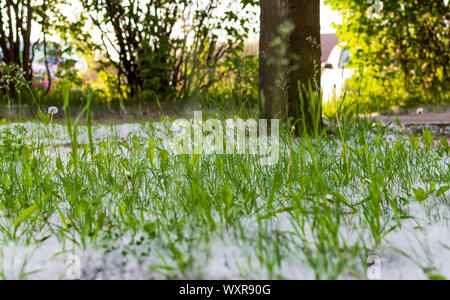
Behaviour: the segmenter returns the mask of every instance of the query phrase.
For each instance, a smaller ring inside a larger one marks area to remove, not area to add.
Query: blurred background
[[[84,91],[88,86],[94,90],[93,105],[96,118],[130,120],[155,117],[160,113],[173,114],[197,107],[235,111],[258,112],[259,0],[76,0],[68,2],[59,0],[0,0],[1,15],[0,34],[0,118],[25,118],[34,117],[35,105],[62,107],[61,82],[71,82],[71,105],[80,109],[85,103]],[[430,1],[408,0],[374,1],[360,0],[325,0],[321,4],[322,90],[325,114],[332,114],[337,103],[353,111],[368,113],[394,108],[398,110],[427,105],[444,109],[449,102],[449,58],[450,14],[447,0]]]

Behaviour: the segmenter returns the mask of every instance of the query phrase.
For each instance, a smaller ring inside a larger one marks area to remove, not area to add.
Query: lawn
[[[48,122],[6,123],[0,126],[0,277],[7,279],[56,279],[60,278],[103,279],[360,279],[433,279],[450,278],[450,191],[450,161],[448,141],[425,130],[413,136],[404,128],[356,118],[341,118],[339,122],[328,120],[329,128],[319,135],[294,137],[288,129],[280,128],[280,154],[276,165],[262,165],[258,155],[175,155],[171,149],[171,119],[166,117],[158,121],[117,125],[91,124],[77,126],[75,121],[66,125]]]

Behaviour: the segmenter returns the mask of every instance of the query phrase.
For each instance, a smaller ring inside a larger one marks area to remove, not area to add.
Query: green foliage
[[[349,93],[346,97],[358,97],[362,101],[369,99],[378,101],[386,106],[394,104],[415,104],[419,102],[437,103],[450,100],[450,77],[449,73],[450,57],[448,15],[449,8],[448,1],[440,0],[435,1],[401,0],[380,1],[381,5],[379,13],[374,9],[375,1],[370,2],[365,0],[335,0],[325,2],[342,13],[344,24],[338,27],[338,33],[342,42],[346,42],[352,53],[352,61],[350,66],[358,70],[349,86],[353,93]]]
[[[57,6],[65,2],[61,0],[23,1],[16,1],[0,0],[0,8],[1,12],[0,23],[0,49],[2,53],[2,59],[8,65],[17,65],[24,72],[24,76],[29,83],[33,76],[32,63],[34,56],[34,50],[35,44],[43,36],[44,41],[49,32],[48,29],[52,27],[49,20],[57,14]],[[40,27],[39,36],[34,36],[34,27]]]
[[[219,113],[228,112],[235,112],[240,115],[251,116],[256,116],[252,114],[257,107],[258,99],[259,67],[259,58],[255,55],[244,55],[238,49],[234,54],[226,58],[224,62],[224,67],[228,69],[236,71],[223,78],[219,79],[215,82],[203,92],[200,99],[202,102],[202,107],[216,109]]]
[[[20,94],[26,86],[26,81],[24,78],[25,73],[19,69],[19,68],[16,64],[6,65],[0,64],[0,93],[2,93],[4,97],[7,97],[8,102],[14,101],[13,97],[18,93]]]
[[[0,132],[0,149],[9,155],[13,155],[22,149],[25,145],[25,141],[26,129],[20,125],[16,125],[12,130],[9,128],[2,129]]]
[[[144,6],[135,1],[99,0],[83,0],[83,5],[88,14],[90,20],[102,34],[102,47],[96,46],[98,51],[101,47],[106,59],[100,63],[103,69],[113,67],[118,73],[118,90],[126,96],[135,96],[140,94],[157,95],[161,98],[187,98],[198,90],[205,91],[224,76],[238,70],[229,68],[233,65],[224,63],[227,59],[243,49],[244,42],[249,32],[247,24],[249,16],[240,14],[238,9],[228,8],[222,15],[218,13],[218,7],[225,5],[217,0],[200,1],[196,0],[178,0],[148,1]],[[114,39],[109,38],[108,26],[113,27]],[[81,36],[87,40],[91,37]],[[91,45],[86,51],[92,50]]]
[[[96,92],[93,98],[93,104],[100,98],[102,103],[133,101],[139,104],[147,100],[185,99],[198,94],[207,95],[211,90],[224,85],[216,84],[220,81],[228,86],[233,84],[229,91],[240,90],[243,99],[248,95],[254,102],[257,78],[256,72],[256,58],[247,58],[242,55],[244,43],[251,29],[250,20],[255,15],[251,12],[244,13],[249,6],[257,5],[256,1],[237,1],[230,4],[215,0],[169,0],[157,1],[153,0],[144,2],[125,0],[82,0],[82,12],[71,15],[67,15],[69,5],[59,0],[44,0],[31,7],[31,29],[40,24],[40,35],[31,37],[32,44],[24,46],[30,53],[22,49],[19,53],[15,53],[26,61],[38,63],[48,68],[50,58],[56,58],[58,66],[57,74],[43,74],[43,81],[32,81],[40,85],[31,98],[25,95],[24,102],[29,103],[36,96],[41,104],[60,104],[61,82],[69,80],[74,87],[81,88],[82,83],[80,73],[74,66],[75,61],[67,57],[72,56],[75,51],[78,57],[83,55],[92,71],[97,71],[98,79],[90,76],[86,79]],[[8,67],[15,62],[9,58],[8,36],[0,35],[3,56]],[[31,83],[33,74],[24,69],[21,60],[16,62],[25,73],[26,82]],[[11,7],[12,3],[0,1],[0,5],[6,10]],[[92,35],[92,25],[100,34],[101,40]],[[62,40],[61,46],[49,41],[50,37]],[[9,33],[9,23],[2,22],[4,32]],[[235,99],[225,88],[223,94],[228,93],[227,97]],[[8,95],[9,99],[15,100],[16,95]],[[74,97],[72,103],[76,103],[80,97]],[[29,32],[23,31],[24,36],[29,37]],[[35,54],[43,52],[43,57]],[[11,20],[19,22],[24,20]]]

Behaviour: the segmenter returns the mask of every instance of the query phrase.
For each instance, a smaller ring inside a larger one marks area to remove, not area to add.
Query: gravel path
[[[406,112],[402,113],[394,113],[378,115],[372,115],[371,118],[375,118],[380,119],[383,123],[388,124],[392,124],[397,127],[397,120],[400,121],[403,126],[407,128],[410,128],[413,133],[420,133],[424,127],[429,129],[432,132],[436,133],[440,136],[446,136],[450,140],[450,108],[446,110],[441,110],[437,112],[432,109],[425,108],[421,115],[417,114],[416,109],[411,109]]]
[[[397,119],[404,125],[425,124],[435,125],[450,126],[450,113],[434,113],[419,115],[413,114],[415,115],[394,115],[390,116],[382,115],[381,120],[386,123],[393,122]]]

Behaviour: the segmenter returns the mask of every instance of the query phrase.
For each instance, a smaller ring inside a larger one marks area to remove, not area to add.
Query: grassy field
[[[8,279],[58,278],[105,279],[117,278],[248,279],[392,279],[423,278],[438,279],[450,277],[449,191],[450,177],[449,145],[446,139],[435,136],[426,129],[420,136],[409,135],[404,129],[360,119],[343,119],[339,122],[329,120],[331,129],[318,136],[293,137],[288,130],[281,128],[280,157],[276,165],[263,166],[256,155],[174,155],[171,151],[171,119],[113,126],[94,124],[79,127],[74,120],[64,125],[52,123],[47,116],[46,122],[6,123],[0,126],[0,277]]]

